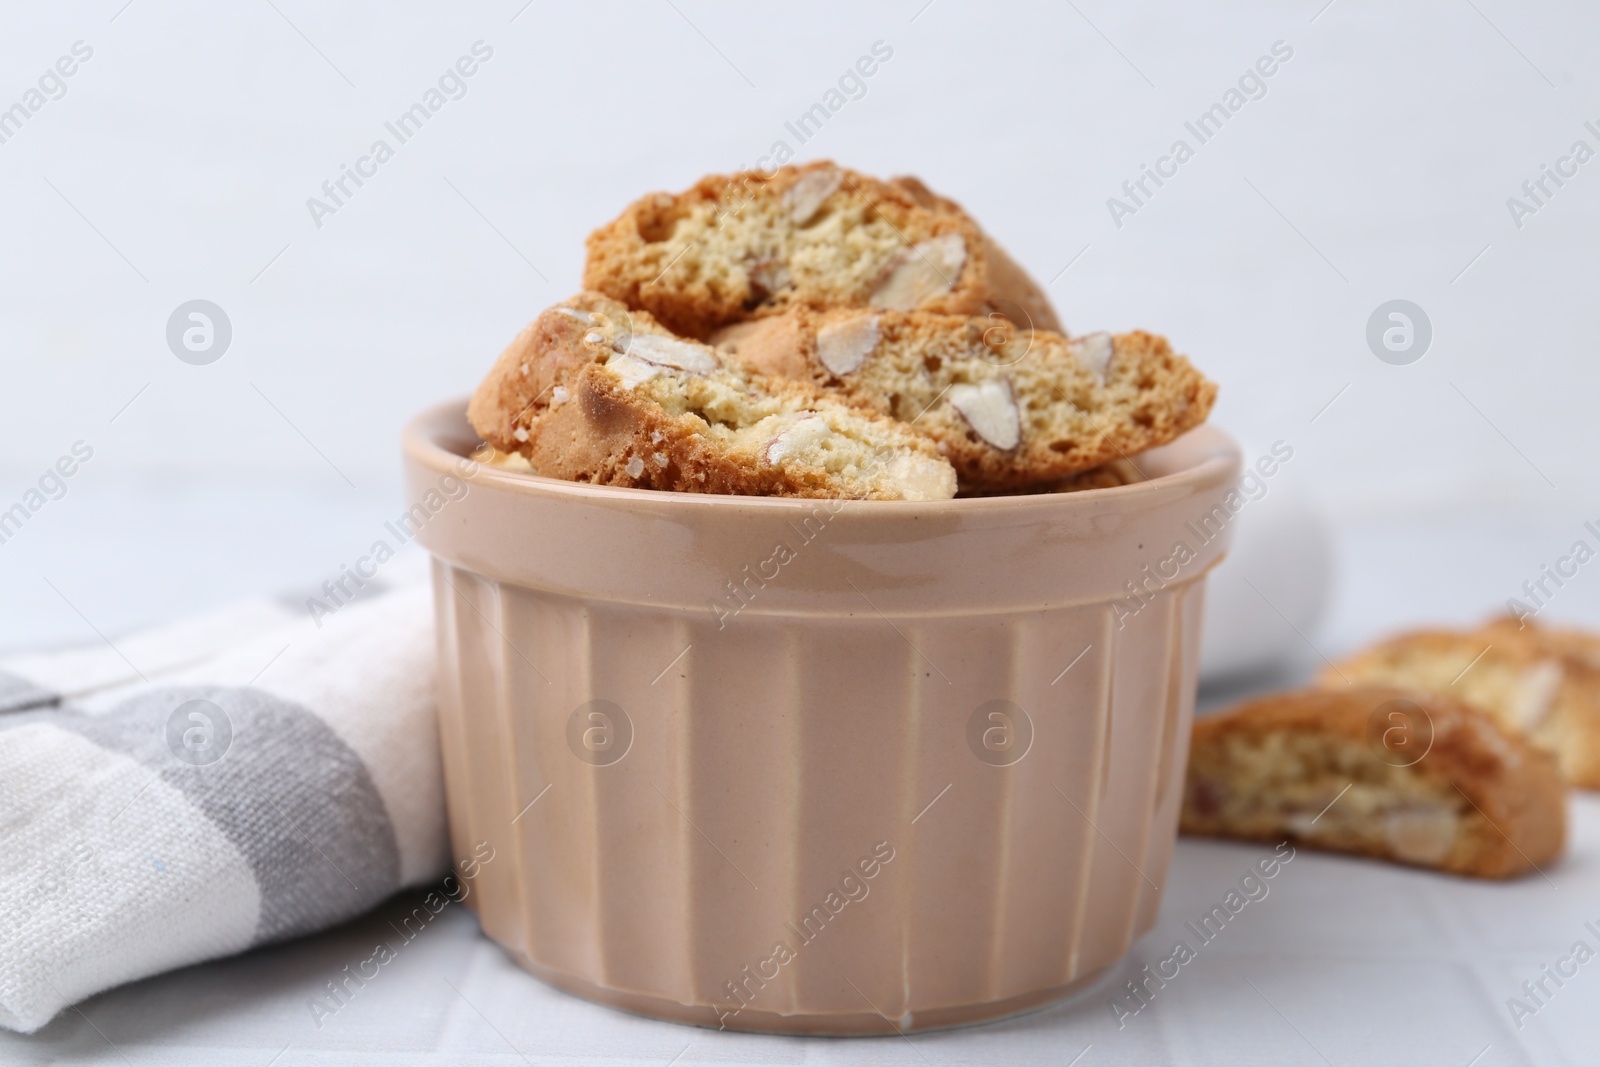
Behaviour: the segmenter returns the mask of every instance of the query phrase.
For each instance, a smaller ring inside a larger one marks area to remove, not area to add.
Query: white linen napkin
[[[329,927],[367,910],[402,887],[434,881],[448,869],[447,838],[434,704],[435,651],[428,589],[421,586],[350,604],[316,621],[271,602],[258,602],[88,649],[0,660],[0,916],[0,1026],[31,1033],[69,1004],[126,981]]]

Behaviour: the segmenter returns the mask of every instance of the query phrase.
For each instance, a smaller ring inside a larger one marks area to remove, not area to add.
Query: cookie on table
[[[1160,336],[1137,331],[1123,334],[1095,333],[1072,339],[1050,331],[1020,329],[1005,320],[901,311],[799,309],[721,329],[712,342],[766,375],[813,383],[824,391],[901,420],[931,437],[956,468],[964,490],[1019,488],[1064,477],[1165,444],[1206,420],[1217,389]]]
[[[595,293],[582,293],[544,313],[514,340],[472,398],[468,412],[473,427],[499,452],[519,454],[543,476],[607,485],[702,493],[917,500],[950,498],[957,488],[954,472],[929,441],[888,418],[850,406],[803,383],[768,380],[726,360],[709,347],[676,337],[646,315]]]
[[[1473,629],[1416,631],[1389,638],[1323,670],[1317,683],[1333,690],[1352,683],[1390,685],[1449,694],[1492,715],[1502,727],[1526,736],[1533,744],[1554,755],[1570,783],[1585,789],[1600,788],[1600,664],[1583,651],[1582,635],[1530,626],[1519,630],[1514,619]]]
[[[1488,633],[1504,633],[1515,632],[1526,636],[1550,653],[1562,656],[1580,665],[1600,670],[1600,634],[1582,629],[1541,624],[1532,619],[1508,614],[1491,619],[1483,628]]]
[[[703,339],[719,326],[797,307],[916,309],[970,315],[998,313],[1026,325],[1058,330],[1060,324],[1042,289],[995,244],[962,209],[910,178],[882,181],[824,162],[706,178],[681,194],[648,194],[589,237],[584,286],[651,315],[680,335]]]
[[[1565,786],[1552,759],[1478,710],[1442,696],[1381,687],[1356,686],[1335,690],[1303,690],[1254,699],[1226,713],[1197,720],[1192,736],[1181,821],[1183,833],[1271,842],[1282,841],[1484,878],[1509,878],[1548,864],[1560,855],[1565,841]]]

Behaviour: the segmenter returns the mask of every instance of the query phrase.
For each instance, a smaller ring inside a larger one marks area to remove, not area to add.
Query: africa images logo
[[[233,731],[230,717],[219,705],[207,699],[194,699],[182,703],[171,712],[167,720],[165,734],[169,751],[180,761],[193,767],[202,767],[215,763],[225,755],[231,746]]]
[[[432,118],[450,102],[464,98],[468,92],[468,82],[494,55],[494,48],[481,39],[471,44],[470,55],[463,54],[437,78],[436,85],[428,88],[418,100],[392,120],[383,124],[388,137],[375,138],[366,153],[356,158],[354,166],[341,163],[340,173],[322,184],[322,197],[313,196],[306,199],[306,206],[316,229],[322,229],[325,217],[337,214],[367,182],[378,175],[380,167],[394,158],[398,148],[413,139]]]

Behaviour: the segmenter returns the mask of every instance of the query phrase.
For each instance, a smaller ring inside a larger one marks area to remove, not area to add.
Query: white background
[[[1550,532],[1525,557],[1488,562],[1498,578],[1473,609],[1493,608],[1600,515],[1600,469],[1592,462],[1600,161],[1591,162],[1518,230],[1505,201],[1571,146],[1600,115],[1600,85],[1590,68],[1600,12],[1577,3],[1442,0],[1389,7],[1367,2],[1181,4],[809,3],[779,10],[688,0],[608,4],[413,4],[111,0],[10,7],[0,17],[0,108],[15,101],[79,39],[95,50],[67,86],[1,148],[0,509],[81,438],[96,456],[0,553],[0,595],[11,605],[0,645],[83,638],[86,619],[107,632],[247,593],[315,586],[365,549],[398,504],[397,430],[413,411],[469,391],[516,329],[579,285],[585,235],[641,193],[756,162],[781,138],[803,159],[830,157],[875,174],[914,173],[966,206],[1044,282],[1073,330],[1144,327],[1166,333],[1223,387],[1215,419],[1258,448],[1282,438],[1296,449],[1282,480],[1340,517],[1492,511],[1529,517]],[[480,39],[494,58],[336,214],[316,227],[305,204]],[[1120,230],[1105,203],[1186,130],[1280,39],[1294,57]],[[1413,366],[1382,364],[1364,341],[1369,313],[1397,296],[1421,304],[1434,324],[1433,347]],[[168,315],[194,297],[216,301],[233,322],[232,347],[210,367],[181,364],[165,344]],[[879,40],[894,54],[808,144],[785,129]]]

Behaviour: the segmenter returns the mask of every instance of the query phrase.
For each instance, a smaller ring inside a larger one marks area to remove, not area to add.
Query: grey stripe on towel
[[[64,713],[47,720],[136,759],[180,791],[224,832],[251,865],[261,892],[261,913],[255,937],[256,944],[294,937],[359,914],[394,893],[399,885],[399,853],[394,831],[381,797],[363,761],[320,718],[302,707],[259,690],[208,686],[165,687],[136,695],[104,715]]]
[[[60,700],[59,695],[46,690],[19,676],[0,671],[0,713],[5,713],[58,704]]]

